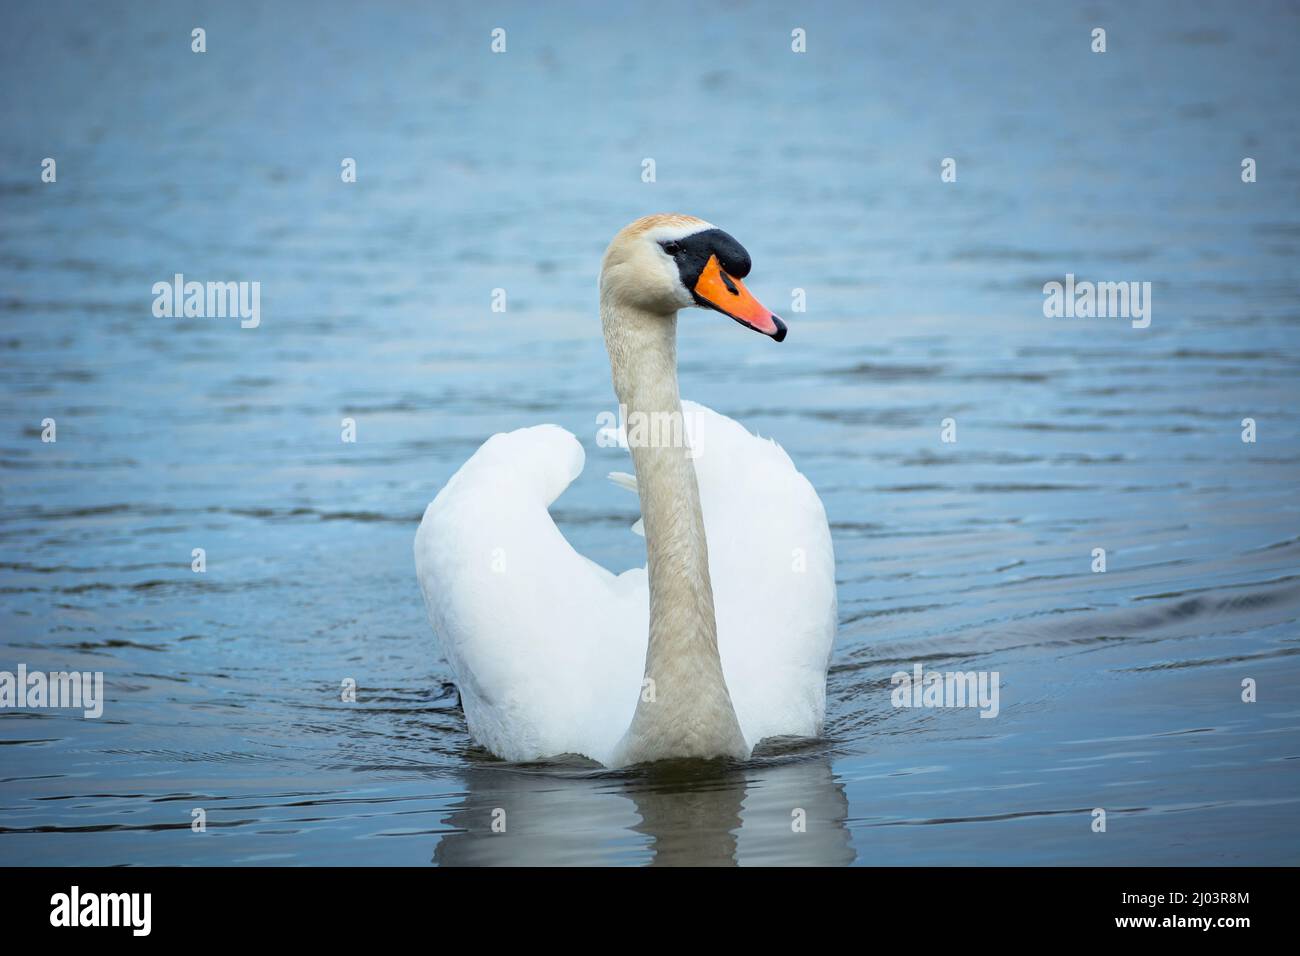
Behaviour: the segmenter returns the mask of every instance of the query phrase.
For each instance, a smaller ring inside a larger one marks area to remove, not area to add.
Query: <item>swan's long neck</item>
[[[602,298],[601,313],[616,395],[625,408],[647,546],[650,601],[645,681],[631,725],[619,748],[619,764],[677,757],[747,756],[750,752],[739,727],[719,659],[707,544],[695,469],[689,454],[677,380],[676,353],[676,315],[650,314]],[[636,442],[638,417],[643,424],[645,441]]]

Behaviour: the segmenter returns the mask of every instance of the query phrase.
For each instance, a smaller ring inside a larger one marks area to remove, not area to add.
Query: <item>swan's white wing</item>
[[[833,549],[824,507],[812,486],[777,443],[753,435],[736,422],[694,402],[683,402],[700,491],[708,544],[720,652],[725,676],[744,736],[751,745],[771,735],[816,736],[821,732],[825,709],[826,674],[838,621]]]
[[[416,567],[430,622],[457,682],[471,735],[498,756],[519,761],[576,752],[606,764],[634,713],[644,668],[648,591],[644,568],[615,576],[573,550],[546,510],[582,470],[585,454],[575,436],[557,426],[544,425],[492,436],[452,478],[427,508],[415,541]]]

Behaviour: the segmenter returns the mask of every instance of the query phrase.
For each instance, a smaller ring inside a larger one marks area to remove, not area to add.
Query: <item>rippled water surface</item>
[[[608,5],[5,4],[0,32],[0,353],[0,669],[103,670],[108,703],[99,721],[49,709],[1,712],[0,861],[7,863],[1125,863],[1294,863],[1300,860],[1299,508],[1300,248],[1300,15],[1276,4],[769,5],[736,2],[621,15]],[[581,764],[503,765],[472,744],[424,617],[410,547],[423,505],[492,432],[549,420],[573,430],[588,449],[588,468],[553,511],[578,548],[616,571],[644,561],[634,501],[602,478],[627,460],[595,442],[596,415],[614,404],[594,300],[600,252],[620,225],[662,209],[700,214],[736,235],[754,256],[750,288],[791,320],[782,346],[709,313],[685,315],[679,344],[683,393],[778,439],[823,495],[835,537],[841,610],[825,740],[765,745],[751,763],[603,772]],[[889,675],[919,662],[936,669],[998,672],[1001,714],[892,707]],[[152,284],[174,275],[262,283],[261,323],[152,317]],[[1044,318],[1042,284],[1065,277],[1152,282],[1153,322]],[[1088,51],[1096,25],[1108,28],[1108,53]],[[189,52],[192,27],[206,28],[208,53]],[[508,53],[488,52],[495,26],[507,28]],[[808,30],[808,53],[790,53],[792,28]],[[940,183],[941,158],[957,159],[958,182]],[[1259,182],[1240,182],[1243,156],[1257,159]],[[38,180],[44,156],[57,158],[57,183]],[[340,182],[341,158],[357,159],[358,182]],[[357,420],[358,443],[340,442],[341,418]],[[492,809],[508,811],[508,834],[491,833]],[[496,287],[508,290],[508,313],[489,310]],[[41,442],[42,419],[57,420],[57,444]],[[792,833],[791,809],[807,811],[807,833]],[[207,550],[207,574],[189,570],[196,547]],[[207,833],[190,832],[195,807],[207,810]],[[1256,420],[1258,442],[1242,443],[1242,418]],[[942,419],[956,420],[957,442],[940,442]],[[357,681],[357,703],[339,700],[344,678]],[[808,311],[782,309],[802,287]]]

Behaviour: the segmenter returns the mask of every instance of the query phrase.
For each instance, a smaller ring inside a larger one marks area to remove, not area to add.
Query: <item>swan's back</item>
[[[585,455],[577,438],[557,426],[545,425],[494,436],[460,469],[427,508],[414,544],[417,572],[434,632],[459,687],[471,735],[498,756],[517,761],[577,752],[607,765],[631,719],[641,692],[648,632],[648,584],[644,567],[616,576],[575,552],[552,521],[547,508],[582,470]],[[755,437],[737,423],[693,402],[682,405],[689,418],[708,545],[721,661],[741,729],[751,746],[769,735],[816,736],[821,730],[825,705],[825,677],[836,623],[834,561],[824,509],[814,490],[776,443]]]

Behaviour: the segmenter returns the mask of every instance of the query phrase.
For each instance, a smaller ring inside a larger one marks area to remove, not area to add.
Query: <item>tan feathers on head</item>
[[[693,232],[705,228],[712,228],[709,223],[696,217],[677,213],[659,213],[645,216],[636,220],[625,227],[617,234],[614,241],[618,241],[620,237],[632,238],[659,227],[677,227]]]
[[[709,222],[692,216],[671,213],[649,215],[636,220],[619,231],[610,243],[604,255],[601,277],[601,294],[658,315],[672,315],[679,309],[691,307],[694,303],[689,291],[682,286],[675,264],[663,251],[658,243],[670,239],[679,239],[713,227]]]

